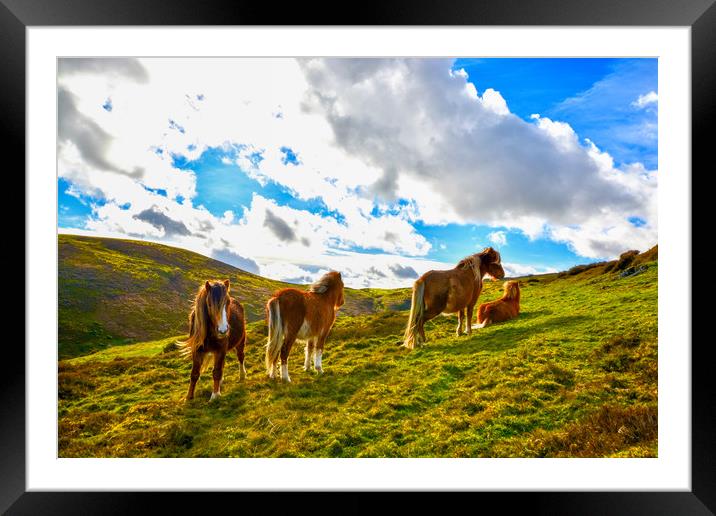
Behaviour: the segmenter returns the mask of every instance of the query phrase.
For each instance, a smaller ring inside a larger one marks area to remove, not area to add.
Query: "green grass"
[[[303,348],[294,346],[289,363],[292,384],[272,383],[262,367],[266,327],[261,320],[250,322],[246,357],[247,381],[239,382],[236,355],[227,358],[222,399],[210,403],[211,369],[201,376],[195,401],[182,401],[188,387],[190,364],[182,359],[173,345],[183,332],[165,333],[163,338],[101,349],[89,354],[59,361],[59,453],[61,457],[598,457],[657,457],[657,262],[651,261],[643,274],[621,278],[615,273],[597,273],[595,268],[575,275],[544,275],[522,279],[522,314],[515,320],[475,331],[471,337],[454,335],[457,317],[440,316],[426,325],[428,344],[411,352],[399,346],[408,312],[389,308],[400,301],[405,293],[357,291],[374,300],[372,311],[339,317],[329,337],[324,355],[325,375],[302,372]],[[500,283],[487,282],[481,302],[500,297]]]

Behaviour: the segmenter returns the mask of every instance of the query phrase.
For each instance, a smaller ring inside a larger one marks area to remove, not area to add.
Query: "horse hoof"
[[[323,374],[323,369],[321,368],[317,369],[316,368],[316,373],[321,374]]]
[[[220,397],[220,393],[212,393],[211,398],[210,396],[210,401],[213,401],[219,398]]]

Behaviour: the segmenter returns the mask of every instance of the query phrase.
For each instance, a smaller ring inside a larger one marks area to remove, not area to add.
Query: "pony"
[[[471,335],[471,324],[474,308],[482,289],[482,279],[486,274],[496,279],[504,278],[504,273],[499,252],[489,246],[481,252],[469,256],[463,259],[451,270],[428,271],[416,280],[413,286],[410,314],[404,336],[403,346],[411,350],[425,342],[424,324],[441,313],[458,313],[458,325],[456,331],[457,336],[462,335],[465,321],[467,334]]]
[[[477,315],[477,324],[472,328],[483,328],[495,322],[502,322],[519,316],[520,294],[520,287],[517,281],[512,280],[505,282],[503,286],[504,290],[502,298],[494,301],[481,304],[478,308]]]
[[[286,382],[291,382],[288,371],[288,356],[296,339],[306,341],[304,371],[310,371],[312,358],[316,372],[322,373],[322,355],[326,339],[336,318],[336,312],[344,303],[344,287],[341,274],[335,271],[331,271],[322,276],[318,281],[309,286],[307,291],[291,288],[287,288],[277,291],[267,303],[266,312],[268,323],[268,338],[266,346],[265,360],[268,376],[272,379],[276,378],[279,356],[281,360],[281,379]]]
[[[240,380],[244,380],[246,376],[244,362],[246,339],[246,325],[243,307],[240,302],[230,296],[230,283],[228,279],[224,281],[206,281],[198,290],[189,318],[190,333],[186,341],[178,343],[182,349],[182,355],[191,360],[192,364],[189,389],[186,397],[187,401],[193,399],[196,384],[202,372],[208,367],[210,355],[213,354],[213,386],[210,402],[221,396],[224,363],[227,352],[235,348],[240,367]]]

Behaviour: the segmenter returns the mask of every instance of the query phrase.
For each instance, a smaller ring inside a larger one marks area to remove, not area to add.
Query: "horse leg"
[[[314,360],[315,369],[319,374],[323,374],[322,363],[322,355],[326,339],[327,339],[327,334],[321,336],[317,339]]]
[[[463,309],[458,312],[458,325],[456,331],[456,336],[459,336],[458,337],[462,335],[462,329],[464,321],[465,315],[465,310]]]
[[[467,336],[471,335],[473,314],[474,308],[474,304],[471,304],[467,306],[467,317],[466,324]]]
[[[312,361],[314,354],[316,350],[316,340],[312,338],[307,340],[305,350],[304,371],[309,371],[312,367]]]
[[[246,376],[246,371],[244,363],[245,355],[244,351],[245,347],[246,339],[246,335],[245,332],[241,339],[237,344],[236,348],[236,352],[239,363],[240,369],[240,381],[245,380]]]
[[[281,349],[280,355],[281,363],[281,379],[286,382],[290,383],[291,381],[288,371],[288,357],[294,342],[295,342],[297,336],[297,332],[292,332],[287,334],[283,345]]]
[[[217,398],[221,395],[221,385],[223,378],[223,368],[226,354],[224,350],[223,352],[216,352],[214,355],[214,363],[212,375],[213,377],[213,391],[210,400],[211,401]]]
[[[204,353],[200,352],[195,352],[192,357],[193,361],[190,379],[190,384],[188,392],[186,397],[186,401],[194,399],[194,393],[196,384],[200,376],[201,366],[203,362]]]

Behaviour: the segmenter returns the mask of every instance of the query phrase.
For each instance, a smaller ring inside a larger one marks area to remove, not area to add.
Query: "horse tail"
[[[195,310],[192,310],[189,317],[189,338],[185,341],[175,341],[175,345],[180,349],[180,355],[187,359],[191,359],[194,349],[196,345],[196,340],[198,340],[198,336],[195,331]]]
[[[414,349],[415,345],[419,338],[418,331],[418,326],[423,323],[425,305],[424,304],[424,283],[420,278],[414,284],[413,288],[410,313],[407,326],[405,332],[403,346],[409,349]]]
[[[203,339],[200,334],[199,328],[197,329],[195,312],[193,309],[189,317],[189,338],[185,341],[175,341],[175,345],[180,349],[180,355],[186,359],[193,360],[193,355],[195,350],[200,344]],[[210,365],[211,353],[206,353],[203,358],[200,373],[203,373]]]
[[[273,298],[268,303],[267,309],[268,313],[268,338],[266,346],[265,364],[267,369],[267,373],[271,373],[273,366],[281,351],[284,339],[284,325],[282,320],[278,298]]]

